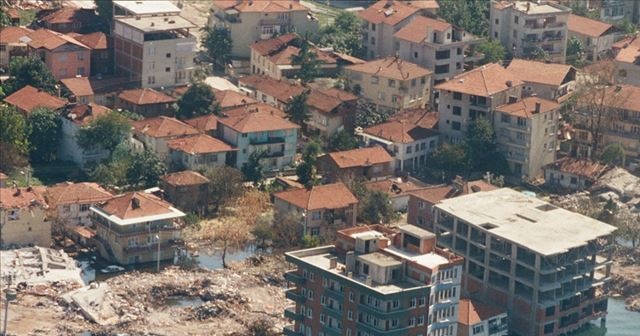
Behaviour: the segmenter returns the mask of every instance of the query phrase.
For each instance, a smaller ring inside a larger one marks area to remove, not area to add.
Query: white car
[[[110,273],[121,272],[125,270],[125,268],[120,266],[114,265],[110,265],[100,270],[101,273]]]

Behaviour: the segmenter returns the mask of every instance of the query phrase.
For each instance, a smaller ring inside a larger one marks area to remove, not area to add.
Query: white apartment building
[[[612,24],[584,17],[578,15],[570,14],[568,22],[569,38],[575,37],[581,41],[585,49],[586,59],[590,61],[596,61],[604,57],[606,57],[611,50],[616,36],[616,30]]]
[[[543,50],[552,62],[565,63],[568,32],[567,24],[570,12],[569,8],[556,3],[544,1],[492,1],[490,12],[490,36],[500,41],[507,50],[512,51],[515,57],[524,58],[531,58],[535,51]]]
[[[569,65],[561,64],[547,63],[529,60],[517,59],[513,59],[507,68],[511,73],[518,76],[524,83],[523,92],[523,96],[533,96],[562,103],[572,95],[575,89],[577,69]]]
[[[432,71],[434,84],[438,84],[462,72],[467,68],[472,68],[473,63],[482,59],[484,55],[475,52],[475,45],[483,41],[473,35],[440,19],[436,19],[422,16],[417,16],[403,28],[397,31],[394,36],[398,44],[398,54],[400,58],[417,64]]]

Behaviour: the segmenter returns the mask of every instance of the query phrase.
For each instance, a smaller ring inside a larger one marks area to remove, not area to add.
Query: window
[[[171,53],[166,53],[166,58],[171,58]]]
[[[371,45],[375,45],[375,37],[371,37],[370,42]]]
[[[418,305],[422,307],[423,306],[425,306],[425,297],[420,297],[418,300]]]
[[[312,318],[312,309],[310,308],[308,308],[306,312],[307,314],[307,316],[308,318]]]
[[[424,315],[420,315],[422,316],[418,316],[417,321],[417,325],[420,326],[424,324]]]
[[[313,212],[312,213],[312,220],[320,220],[322,217],[322,213],[319,211],[315,211]]]
[[[85,72],[84,67],[79,67],[78,66],[76,75],[80,76],[84,76],[85,74]]]
[[[19,211],[15,210],[11,210],[9,213],[9,219],[12,220],[18,220],[20,218],[19,213]]]
[[[495,23],[496,25],[499,24],[499,19],[495,19]]]
[[[453,121],[451,124],[453,130],[459,130],[457,131],[461,130],[461,123],[456,121]]]
[[[484,325],[480,324],[482,325],[479,325],[473,326],[473,334],[479,334],[484,332]]]
[[[411,86],[414,87],[416,86],[416,79],[415,78],[411,80]]]
[[[618,71],[618,76],[621,77],[627,77],[627,71],[623,69],[622,69]]]
[[[527,120],[524,118],[518,117],[517,120],[517,125],[519,126],[523,126],[523,127],[527,125]]]
[[[377,76],[371,76],[371,84],[378,84],[379,82],[379,77]]]
[[[69,213],[70,211],[70,207],[69,205],[65,205],[64,207],[63,205],[63,212],[65,213]]]
[[[411,317],[408,322],[408,326],[412,327],[414,326],[416,321],[415,317]]]
[[[453,92],[453,99],[456,100],[462,100],[462,93],[458,92]]]
[[[422,76],[424,77],[421,77],[421,84],[426,84],[426,76]]]
[[[165,72],[170,72],[171,70],[171,68],[170,67],[166,67],[165,70]]]
[[[312,236],[319,236],[320,234],[320,228],[318,227],[313,227],[312,229],[311,227],[310,234]]]
[[[514,16],[514,23],[517,24],[519,23],[519,17],[518,16]]]
[[[410,308],[415,308],[417,303],[417,302],[416,298],[412,298],[410,302]]]
[[[84,52],[81,51],[77,53],[77,60],[81,60],[80,61],[84,60]]]
[[[575,185],[576,183],[577,185],[577,178],[575,177],[571,177],[570,183]]]
[[[410,146],[407,146],[406,149],[406,154],[410,154],[412,153],[412,149],[414,149]]]
[[[378,100],[385,101],[385,93],[381,91],[378,94]]]
[[[498,38],[498,32],[494,32],[494,38]]]
[[[420,150],[425,150],[426,148],[426,142],[422,142],[420,145]]]
[[[374,23],[371,24],[371,29],[372,31],[376,31],[376,24]]]
[[[453,115],[460,116],[461,116],[461,107],[457,106],[453,106],[452,112],[453,110]]]
[[[511,119],[510,115],[503,113],[501,115],[501,122],[504,123],[510,123],[511,121]]]
[[[314,293],[313,290],[308,290],[307,293],[307,297],[309,300],[313,300]]]
[[[418,58],[418,52],[414,52],[414,56],[413,54],[414,58]]]
[[[396,81],[392,79],[389,79],[388,82],[388,86],[391,87],[396,87]]]
[[[348,310],[348,318],[351,322],[353,319],[353,312],[350,310]]]
[[[155,76],[148,76],[147,84],[155,84]]]
[[[6,50],[6,45],[2,44],[4,45],[0,45],[0,50],[1,52],[5,52]]]
[[[89,211],[90,205],[88,204],[81,204],[80,207],[80,211],[83,212]]]

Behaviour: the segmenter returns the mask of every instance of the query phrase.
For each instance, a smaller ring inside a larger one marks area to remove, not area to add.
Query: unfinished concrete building
[[[538,199],[507,188],[481,192],[444,200],[435,207],[437,244],[465,257],[463,276],[463,293],[479,299],[488,299],[496,304],[507,308],[510,319],[510,332],[519,335],[560,335],[573,331],[595,319],[605,316],[607,312],[607,284],[610,279],[611,257],[601,257],[611,244],[614,227],[588,217],[559,208]]]

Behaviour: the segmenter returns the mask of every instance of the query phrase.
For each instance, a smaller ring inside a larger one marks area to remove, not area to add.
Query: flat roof
[[[399,230],[404,233],[407,233],[418,238],[426,238],[435,237],[435,234],[427,230],[426,230],[414,225],[406,224],[408,225],[403,225],[398,227]]]
[[[546,3],[538,3],[531,1],[517,1],[513,3],[515,8],[516,9],[523,12],[529,14],[547,14],[558,13],[563,12],[563,10],[553,5]]]
[[[410,261],[415,262],[420,265],[428,268],[433,269],[438,266],[442,265],[446,265],[450,263],[448,259],[436,253],[418,254],[412,253],[405,250],[399,249],[393,246],[385,248],[385,250],[397,256]]]
[[[615,231],[615,227],[589,217],[563,209],[536,198],[508,188],[503,188],[490,191],[480,192],[444,200],[436,207],[462,220],[470,225],[531,250],[542,255],[552,255],[566,252],[570,249],[584,245],[589,241],[608,235]]]
[[[371,253],[364,254],[357,256],[357,260],[358,259],[377,266],[382,267],[398,266],[402,265],[402,261],[396,259],[388,255],[383,254],[379,252],[373,252]]]
[[[122,226],[137,224],[154,221],[184,217],[186,214],[179,210],[173,207],[169,207],[170,212],[156,215],[144,216],[126,219],[122,219],[115,215],[109,214],[97,207],[91,207],[90,209],[102,217],[112,222]]]
[[[122,8],[136,15],[156,14],[167,13],[178,13],[182,10],[179,8],[170,1],[166,0],[145,0],[143,1],[139,0],[135,1],[127,0],[117,0],[113,1],[114,5]]]
[[[355,239],[359,238],[361,239],[365,239],[365,240],[373,238],[380,238],[384,237],[384,234],[378,231],[374,230],[368,230],[370,231],[359,232],[351,234],[351,237]]]
[[[167,31],[177,29],[184,29],[197,27],[194,23],[178,15],[171,15],[169,16],[134,17],[124,17],[116,18],[115,20],[135,28],[144,32]]]

